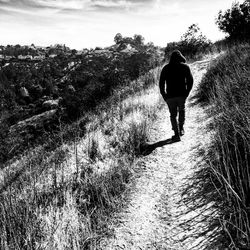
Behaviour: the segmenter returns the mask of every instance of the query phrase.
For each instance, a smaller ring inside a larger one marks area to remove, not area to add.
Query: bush
[[[121,137],[122,139],[119,146],[121,152],[122,152],[128,155],[132,160],[136,157],[138,157],[142,153],[141,151],[143,147],[146,143],[148,139],[148,134],[147,121],[143,120],[139,122],[134,120],[132,120],[132,121],[129,125],[129,126],[128,130],[122,131]]]

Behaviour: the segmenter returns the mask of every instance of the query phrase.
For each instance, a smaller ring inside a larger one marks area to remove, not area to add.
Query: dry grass
[[[229,248],[236,249],[250,249],[250,172],[249,168],[250,158],[250,84],[250,45],[245,45],[232,48],[223,55],[208,72],[204,78],[200,87],[197,97],[199,101],[210,106],[210,114],[213,118],[209,129],[213,129],[215,133],[213,143],[207,154],[203,158],[205,164],[197,174],[196,179],[192,186],[199,186],[199,191],[196,195],[198,200],[212,204],[218,213],[210,220],[211,227],[217,231],[211,244],[218,245],[221,249]]]
[[[83,137],[80,125],[71,133],[71,142],[65,143],[52,152],[47,152],[45,148],[38,147],[28,152],[21,158],[2,168],[0,175],[0,236],[0,249],[96,249],[101,238],[109,232],[108,225],[110,216],[122,206],[123,194],[133,172],[133,160],[140,155],[140,147],[146,142],[148,133],[148,126],[156,117],[157,110],[160,104],[160,100],[157,88],[159,70],[154,70],[137,80],[115,91],[111,98],[99,105],[97,109],[85,115],[77,124],[81,124],[83,120],[88,121],[84,127],[87,132]],[[61,140],[65,140],[62,135]]]

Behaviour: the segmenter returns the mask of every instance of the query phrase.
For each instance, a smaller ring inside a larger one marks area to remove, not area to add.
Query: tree
[[[114,42],[117,44],[120,44],[123,39],[122,35],[119,33],[117,33],[114,38]]]
[[[250,31],[249,33],[250,27],[250,0],[246,1],[241,4],[235,2],[231,8],[232,9],[228,9],[224,12],[220,11],[216,20],[216,24],[218,25],[219,29],[228,34],[231,39],[239,39],[243,40],[248,39],[250,38]]]
[[[180,42],[182,49],[183,52],[191,55],[197,54],[196,53],[204,50],[211,45],[211,41],[204,35],[202,33],[198,25],[199,24],[191,24],[193,25],[189,26],[187,31],[181,36],[181,40]]]
[[[76,55],[77,54],[77,50],[76,49],[72,49],[71,52],[72,55]]]
[[[135,34],[133,38],[134,40],[135,45],[140,46],[142,46],[144,44],[144,40],[145,40],[143,36],[141,35]]]
[[[199,24],[192,24],[192,25],[188,27],[188,29],[181,37],[181,42],[190,46],[196,46],[201,47],[211,42],[205,37],[207,36],[203,35],[198,25]]]
[[[167,59],[171,54],[173,50],[180,50],[186,57],[191,58],[196,58],[200,56],[198,55],[204,53],[206,49],[210,47],[211,43],[211,41],[204,35],[202,33],[198,25],[199,24],[193,24],[188,27],[188,28],[186,32],[182,35],[180,40],[181,41],[168,43],[165,49],[164,50],[165,53],[164,58]]]

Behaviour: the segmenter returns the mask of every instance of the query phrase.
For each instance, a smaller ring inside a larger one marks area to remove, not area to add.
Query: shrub
[[[122,131],[120,147],[120,151],[126,154],[132,159],[137,156],[141,155],[141,148],[145,145],[148,138],[147,123],[146,119],[141,121],[132,120],[130,124],[128,129],[124,131]]]

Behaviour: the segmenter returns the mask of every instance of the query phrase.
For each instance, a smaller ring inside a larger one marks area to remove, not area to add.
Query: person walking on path
[[[179,50],[176,50],[172,52],[169,63],[163,67],[161,72],[159,84],[160,90],[161,95],[166,102],[168,106],[170,114],[171,125],[175,135],[171,137],[173,141],[180,141],[180,136],[184,135],[185,110],[185,102],[187,97],[188,97],[193,85],[193,77],[191,71],[189,67],[186,63],[186,60]],[[178,116],[178,124],[177,121],[177,114]]]

